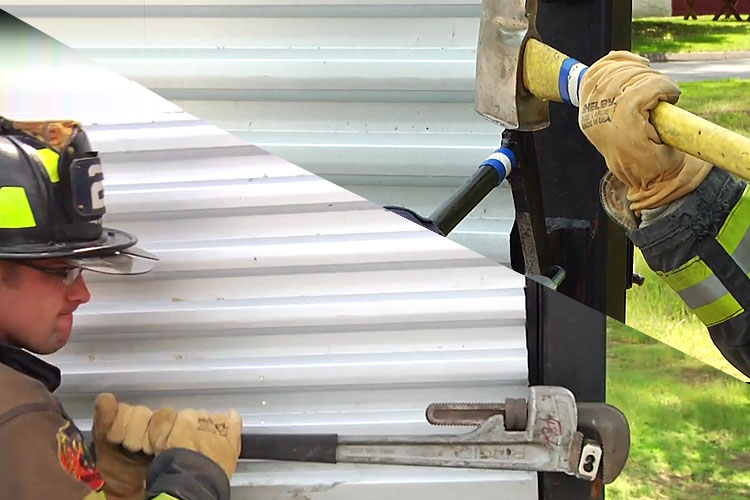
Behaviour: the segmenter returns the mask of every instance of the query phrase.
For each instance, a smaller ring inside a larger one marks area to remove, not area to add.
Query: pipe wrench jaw
[[[528,399],[507,399],[502,403],[438,403],[430,405],[427,410],[427,420],[434,425],[475,426],[475,430],[460,437],[461,443],[465,445],[470,443],[484,450],[485,459],[468,460],[462,465],[477,468],[521,469],[520,463],[513,463],[512,457],[526,457],[522,462],[531,470],[562,472],[587,481],[596,481],[599,477],[606,484],[611,483],[624,468],[629,448],[629,430],[627,421],[620,411],[605,403],[576,403],[572,392],[560,387],[535,386],[530,388]],[[506,457],[498,458],[502,453],[489,451],[496,449],[505,452]],[[445,444],[449,446],[454,439],[449,438]]]
[[[601,449],[601,475],[604,483],[609,484],[617,478],[624,468],[627,462],[630,446],[630,435],[628,422],[624,414],[614,406],[604,403],[578,403],[578,429],[584,436],[586,440],[598,443]],[[585,446],[581,456],[581,461],[585,463],[586,455]]]

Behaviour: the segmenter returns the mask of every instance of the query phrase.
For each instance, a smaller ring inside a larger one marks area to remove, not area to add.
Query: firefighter
[[[109,274],[139,274],[151,270],[159,259],[135,246],[136,238],[122,231],[101,227],[104,211],[101,164],[77,122],[15,122],[0,118],[0,395],[0,482],[3,498],[18,500],[58,499],[63,500],[141,500],[145,498],[192,500],[223,500],[229,498],[229,476],[234,472],[239,454],[241,421],[236,412],[210,415],[202,410],[175,411],[166,407],[154,413],[147,408],[119,403],[111,393],[96,397],[93,430],[94,450],[87,449],[81,433],[52,394],[60,383],[60,370],[33,355],[54,353],[68,342],[75,309],[91,299],[81,274],[83,270]]]
[[[647,263],[678,295],[706,326],[714,343],[726,359],[744,374],[750,377],[750,196],[748,185],[706,162],[661,143],[657,132],[648,120],[649,112],[661,101],[676,103],[680,93],[678,86],[669,78],[650,68],[646,59],[625,51],[614,51],[593,64],[583,77],[580,90],[579,126],[586,136],[604,157],[609,170],[602,180],[600,193],[603,206],[611,218],[625,228],[631,241],[640,248]]]

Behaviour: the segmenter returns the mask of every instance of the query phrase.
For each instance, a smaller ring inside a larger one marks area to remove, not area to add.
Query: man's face
[[[70,285],[64,284],[62,277],[33,268],[38,267],[64,269],[69,267],[63,260],[44,260],[27,261],[29,265],[10,262],[0,262],[0,272],[3,276],[0,280],[0,339],[12,345],[24,348],[38,354],[50,354],[64,346],[70,337],[73,321],[73,313],[80,305],[89,301],[90,294],[81,275]]]

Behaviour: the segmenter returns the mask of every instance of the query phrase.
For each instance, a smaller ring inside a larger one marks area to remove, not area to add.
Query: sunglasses
[[[39,271],[54,275],[61,278],[63,285],[70,286],[75,282],[81,274],[83,270],[82,268],[73,266],[67,267],[46,267],[33,264],[26,262],[18,261],[17,263],[21,265],[35,269]]]

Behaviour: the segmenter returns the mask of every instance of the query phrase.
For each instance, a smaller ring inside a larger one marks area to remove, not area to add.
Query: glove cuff
[[[685,201],[687,197],[683,197],[664,205],[663,205],[653,209],[644,209],[641,214],[641,222],[638,228],[643,228],[657,221],[678,209]]]
[[[609,171],[607,171],[600,183],[600,200],[603,208],[610,218],[627,231],[632,231],[638,228],[639,222],[634,213],[629,207],[629,202],[627,199],[628,186]]]
[[[745,184],[736,180],[723,170],[714,168],[697,189],[684,197],[680,204],[639,228],[627,233],[632,242],[641,249],[648,264],[655,271],[669,271],[677,268],[695,256],[701,243],[717,235],[725,219],[742,194]]]
[[[171,448],[158,455],[153,461],[148,470],[146,485],[146,499],[151,499],[161,494],[165,493],[182,500],[230,500],[230,489],[229,480],[226,474],[218,464],[203,454],[183,448]]]

